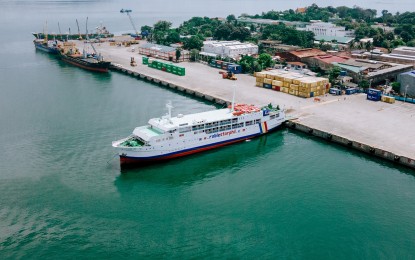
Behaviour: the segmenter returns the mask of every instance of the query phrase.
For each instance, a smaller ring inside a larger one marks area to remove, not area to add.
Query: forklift
[[[230,70],[226,71],[228,72],[224,72],[222,71],[218,73],[222,74],[222,78],[224,79],[237,80],[237,78],[234,73]]]

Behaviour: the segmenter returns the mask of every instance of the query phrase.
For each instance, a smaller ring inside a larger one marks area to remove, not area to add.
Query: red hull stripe
[[[184,156],[192,154],[209,150],[234,143],[240,142],[249,139],[258,135],[260,134],[254,134],[256,135],[252,135],[237,139],[232,140],[230,141],[217,143],[212,145],[200,147],[183,151],[183,152],[174,153],[165,155],[166,156],[144,157],[132,157],[120,156],[120,160],[121,164],[125,164],[141,162],[147,162],[158,161],[167,160]]]
[[[265,132],[268,132],[267,122],[264,122],[265,130]]]

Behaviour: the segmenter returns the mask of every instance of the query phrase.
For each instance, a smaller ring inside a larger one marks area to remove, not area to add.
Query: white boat
[[[205,112],[186,115],[179,114],[177,117],[171,117],[172,104],[167,104],[168,114],[160,118],[154,118],[149,120],[148,125],[142,126],[135,128],[132,134],[126,138],[113,142],[112,146],[117,149],[121,165],[133,163],[143,163],[171,159],[195,153],[204,151],[249,139],[264,134],[279,127],[285,120],[285,111],[271,105],[260,108],[253,105],[237,104],[233,107]]]

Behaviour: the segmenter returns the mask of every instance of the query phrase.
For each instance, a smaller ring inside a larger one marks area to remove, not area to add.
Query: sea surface
[[[145,124],[149,118],[163,115],[167,112],[164,106],[170,100],[174,106],[173,114],[205,111],[218,108],[212,104],[114,72],[105,75],[92,73],[63,63],[52,56],[35,50],[30,32],[42,31],[47,19],[48,30],[57,32],[58,21],[62,31],[77,31],[75,19],[79,20],[81,29],[85,31],[85,20],[88,15],[91,29],[102,23],[114,32],[132,31],[127,16],[118,12],[122,8],[131,8],[137,24],[151,24],[160,19],[170,20],[177,24],[194,15],[223,16],[232,13],[255,13],[272,9],[279,10],[312,4],[312,1],[147,1],[46,1],[2,0],[0,7],[0,259],[94,259],[187,258],[338,259],[415,259],[415,172],[287,129],[246,142],[152,166],[121,170],[111,142],[130,134],[134,127]],[[362,5],[401,12],[409,9],[407,1],[389,2],[365,1]],[[323,5],[345,3],[338,1],[325,1]]]

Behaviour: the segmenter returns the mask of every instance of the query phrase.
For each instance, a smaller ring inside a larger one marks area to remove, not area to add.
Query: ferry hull
[[[244,141],[256,137],[262,134],[255,134],[253,135],[247,136],[232,140],[212,144],[199,147],[193,148],[178,152],[174,153],[168,153],[164,155],[148,157],[133,157],[120,155],[120,164],[123,166],[130,166],[140,164],[148,164],[157,162],[164,161],[177,158],[193,154],[206,151],[224,146]]]

